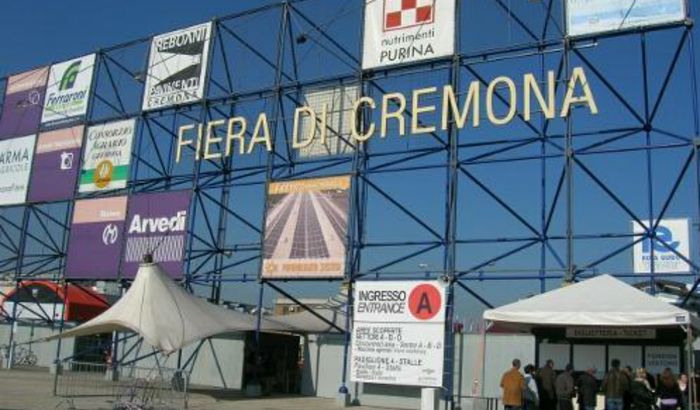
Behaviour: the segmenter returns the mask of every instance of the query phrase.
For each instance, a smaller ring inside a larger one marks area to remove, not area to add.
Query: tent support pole
[[[481,354],[481,360],[480,367],[481,373],[479,382],[480,386],[480,397],[484,397],[485,391],[485,369],[486,347],[486,343],[487,339],[486,335],[488,331],[492,326],[493,322],[489,321],[485,321],[484,328],[482,333]]]
[[[688,379],[688,400],[687,409],[690,410],[694,408],[695,395],[693,371],[693,361],[692,330],[692,326],[689,324],[686,329],[686,372]]]

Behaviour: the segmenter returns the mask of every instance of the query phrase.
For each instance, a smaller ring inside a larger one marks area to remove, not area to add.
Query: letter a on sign
[[[409,296],[409,309],[411,313],[416,319],[423,320],[428,320],[433,318],[440,310],[442,301],[441,300],[441,292],[432,284],[422,284],[415,287],[411,292]]]

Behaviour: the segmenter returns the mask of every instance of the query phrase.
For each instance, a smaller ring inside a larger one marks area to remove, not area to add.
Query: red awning
[[[12,288],[7,294],[0,306],[8,302],[18,302],[30,308],[34,304],[48,304],[59,303],[65,305],[64,320],[81,322],[86,321],[98,315],[109,308],[109,303],[104,296],[88,288],[75,284],[68,284],[67,287],[51,281],[41,280],[27,280],[20,282],[19,288]]]

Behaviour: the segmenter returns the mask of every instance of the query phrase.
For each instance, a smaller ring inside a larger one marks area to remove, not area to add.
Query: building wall
[[[50,367],[54,362],[57,350],[58,340],[54,340],[47,342],[39,342],[27,343],[33,341],[50,336],[58,332],[58,328],[53,329],[49,326],[44,324],[22,324],[17,326],[14,336],[14,341],[24,347],[30,349],[37,357],[37,367]],[[6,323],[0,324],[0,345],[5,345],[10,343],[11,325]],[[61,352],[73,352],[74,339],[66,339],[61,342]]]

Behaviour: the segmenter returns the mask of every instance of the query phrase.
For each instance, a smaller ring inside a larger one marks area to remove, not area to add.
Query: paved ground
[[[71,401],[52,396],[54,378],[45,370],[0,370],[0,410],[42,410],[61,409],[65,410],[74,409],[112,409],[112,402],[106,399],[92,398],[82,398]],[[336,408],[333,400],[308,397],[270,397],[255,399],[249,399],[241,396],[240,392],[215,390],[194,389],[189,399],[189,409],[196,410],[327,410]],[[376,408],[360,406],[351,408],[355,410],[371,410]]]

